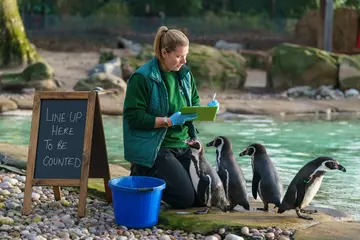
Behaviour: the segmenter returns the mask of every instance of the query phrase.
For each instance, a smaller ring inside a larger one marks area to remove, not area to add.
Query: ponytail
[[[155,37],[154,44],[154,53],[157,58],[161,61],[162,61],[162,55],[161,51],[165,48],[167,52],[175,51],[176,47],[180,45],[181,46],[187,46],[189,45],[189,41],[185,34],[179,30],[175,29],[170,29],[170,30],[165,26],[161,26],[158,30]]]

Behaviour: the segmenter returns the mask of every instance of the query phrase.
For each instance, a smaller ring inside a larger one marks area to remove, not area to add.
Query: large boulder
[[[292,87],[301,86],[319,87],[322,85],[330,85],[334,86],[337,84],[338,72],[337,60],[338,56],[319,49],[292,44],[283,43],[270,50],[271,62],[270,68],[267,77],[267,87],[274,89],[287,89]]]
[[[126,83],[123,79],[112,74],[100,73],[94,73],[94,74],[87,78],[82,79],[77,82],[73,89],[77,91],[91,91],[97,87],[100,87],[106,90],[110,89],[116,91],[120,93],[125,93],[126,89]]]
[[[247,76],[246,69],[246,59],[240,54],[234,51],[220,50],[210,46],[195,44],[190,44],[189,53],[187,57],[187,66],[190,67],[199,88],[210,88],[233,89],[238,89],[243,87]],[[152,46],[148,45],[145,45],[140,53],[135,57],[125,59],[133,69],[136,69],[154,56]]]
[[[46,63],[41,61],[30,65],[23,70],[22,72],[18,73],[8,73],[0,75],[0,89],[8,91],[20,91],[25,88],[34,88],[35,90],[46,91],[50,91],[55,90],[60,87],[60,83],[54,79],[54,72],[53,68]]]
[[[351,88],[360,90],[360,55],[349,56],[345,55],[340,55],[338,60],[339,64],[339,82],[340,88],[344,90],[351,89]]]

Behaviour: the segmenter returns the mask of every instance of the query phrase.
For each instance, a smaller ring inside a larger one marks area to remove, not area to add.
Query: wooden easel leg
[[[111,190],[108,185],[108,183],[110,179],[111,178],[106,177],[102,180],[104,180],[104,186],[106,195],[106,199],[108,203],[111,203],[112,201],[112,194]]]
[[[53,190],[55,199],[57,201],[61,200],[62,196],[62,194],[61,190],[59,186],[53,186]]]
[[[32,190],[32,186],[31,179],[27,179],[25,185],[24,195],[23,206],[22,214],[27,215],[29,215],[31,211],[31,206]]]
[[[86,212],[86,206],[87,190],[87,185],[86,183],[85,187],[84,184],[80,185],[79,201],[78,208],[78,217],[84,217]]]

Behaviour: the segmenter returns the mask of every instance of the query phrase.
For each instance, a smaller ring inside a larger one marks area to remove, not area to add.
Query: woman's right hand
[[[196,119],[198,117],[196,113],[192,114],[181,114],[181,112],[175,112],[171,117],[170,115],[171,125],[183,125],[186,121],[190,121]]]

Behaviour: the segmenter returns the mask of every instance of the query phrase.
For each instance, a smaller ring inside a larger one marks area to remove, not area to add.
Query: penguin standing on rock
[[[218,136],[212,141],[206,144],[207,148],[212,146],[216,148],[216,162],[217,172],[223,184],[225,190],[226,196],[230,204],[228,207],[228,210],[233,210],[236,205],[241,205],[244,209],[248,210],[250,209],[250,205],[246,189],[246,181],[242,170],[237,163],[234,155],[232,149],[232,145],[229,139],[223,136]]]
[[[277,171],[273,163],[267,154],[265,147],[263,145],[256,143],[250,145],[243,151],[238,156],[250,155],[252,160],[253,177],[252,182],[252,192],[254,199],[257,199],[257,192],[264,203],[264,208],[257,208],[260,210],[268,211],[268,204],[271,203],[278,207],[280,206],[281,201],[283,194],[283,185],[278,175]]]
[[[205,158],[204,149],[203,144],[199,140],[195,139],[184,140],[192,150],[192,157],[189,169],[189,174],[195,190],[201,202],[206,205],[207,208],[205,210],[196,212],[197,214],[201,214],[208,213],[211,207],[212,206],[216,206],[224,212],[228,211],[226,207],[230,204],[229,203],[226,197],[223,185],[221,181],[214,168],[209,164]]]
[[[330,157],[325,156],[321,156],[309,162],[302,167],[293,179],[290,184],[287,190],[283,200],[278,210],[278,213],[282,213],[286,211],[294,208],[299,218],[309,220],[313,220],[313,218],[307,216],[301,215],[300,212],[305,213],[317,212],[315,211],[309,211],[303,210],[312,200],[318,191],[322,182],[325,172],[331,170],[339,170],[346,173],[346,169],[336,160]]]

